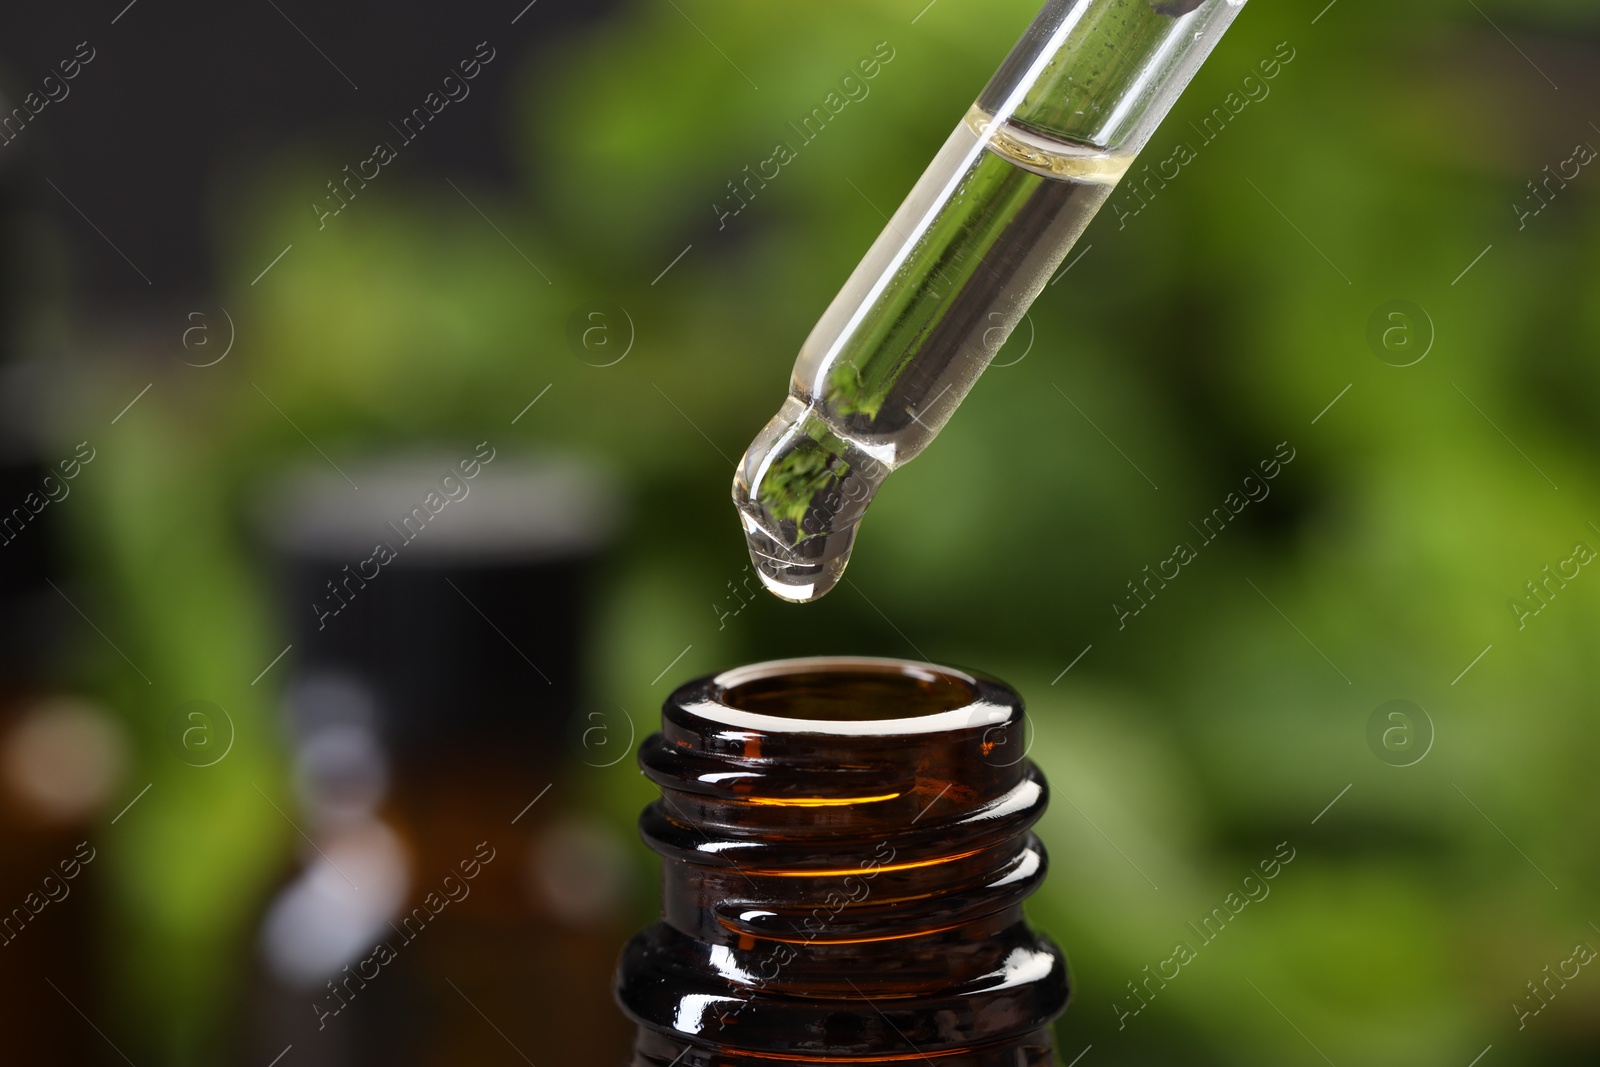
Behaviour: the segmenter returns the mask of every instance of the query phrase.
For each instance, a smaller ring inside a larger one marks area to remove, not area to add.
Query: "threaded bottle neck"
[[[637,1064],[770,1064],[772,1054],[825,1063],[941,1056],[941,1066],[1048,1063],[1048,1023],[1066,1006],[1066,974],[1058,951],[1027,928],[1020,905],[1043,878],[1046,857],[1030,829],[1045,807],[1046,785],[1024,754],[1023,703],[1013,690],[992,678],[902,661],[834,658],[777,662],[733,671],[681,687],[665,704],[662,731],[644,742],[639,761],[663,794],[640,819],[645,841],[664,857],[663,921],[629,946],[618,981],[623,1007],[642,1025]]]

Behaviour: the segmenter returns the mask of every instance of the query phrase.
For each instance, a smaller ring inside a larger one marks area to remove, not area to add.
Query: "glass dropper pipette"
[[[812,330],[795,364],[788,397],[736,468],[733,492],[757,571],[770,592],[790,601],[812,601],[830,590],[844,572],[861,518],[885,476],[920,453],[937,434],[1063,260],[1246,0],[1049,0],[945,144]]]

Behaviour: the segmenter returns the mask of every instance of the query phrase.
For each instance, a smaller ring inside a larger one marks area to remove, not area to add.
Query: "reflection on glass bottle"
[[[594,593],[593,573],[614,520],[610,493],[594,470],[569,463],[520,464],[484,443],[466,460],[402,461],[352,473],[362,487],[359,496],[338,476],[293,478],[263,504],[263,527],[286,565],[282,596],[296,627],[294,669],[284,697],[297,819],[310,841],[261,918],[252,1056],[272,1057],[292,1043],[298,1065],[377,1065],[621,1061],[627,1042],[609,994],[609,969],[626,934],[628,854],[615,828],[585,817],[575,799],[583,765],[569,755],[583,708],[584,633]]]

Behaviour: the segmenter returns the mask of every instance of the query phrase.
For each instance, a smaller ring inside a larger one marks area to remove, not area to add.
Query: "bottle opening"
[[[711,679],[709,700],[694,703],[694,713],[726,724],[785,732],[853,733],[924,732],[970,725],[986,725],[1009,717],[1010,710],[985,701],[976,679],[951,669],[913,661],[851,657],[820,657],[758,664],[725,672]]]

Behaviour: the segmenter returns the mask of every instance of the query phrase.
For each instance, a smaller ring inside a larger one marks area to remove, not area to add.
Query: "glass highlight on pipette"
[[[946,142],[813,329],[799,353],[786,399],[736,467],[733,492],[756,570],[771,593],[796,603],[818,599],[840,581],[867,506],[888,474],[919,454],[938,433],[1061,263],[1246,0],[1049,0]]]

